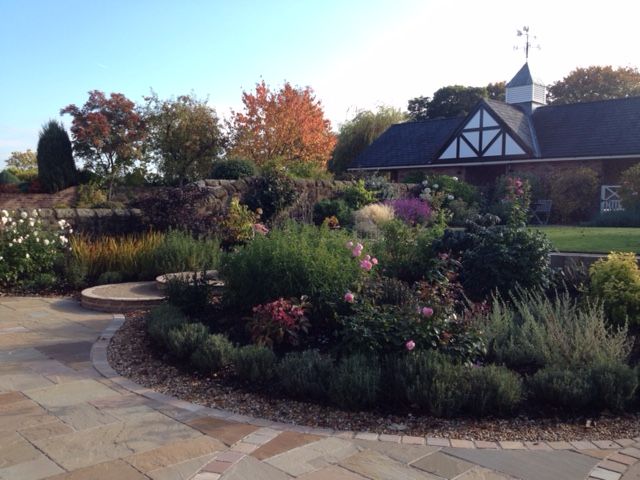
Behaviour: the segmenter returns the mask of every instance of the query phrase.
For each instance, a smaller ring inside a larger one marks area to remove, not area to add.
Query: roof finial
[[[538,38],[533,35],[530,37],[530,30],[528,26],[524,26],[521,30],[517,30],[517,36],[520,37],[524,36],[525,38],[524,48],[525,52],[525,60],[528,64],[529,50],[531,47],[535,48],[539,50],[541,45],[532,45],[530,38],[534,41]],[[524,47],[514,46],[514,51]]]

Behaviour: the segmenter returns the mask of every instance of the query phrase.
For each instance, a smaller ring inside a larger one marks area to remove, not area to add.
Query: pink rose
[[[355,298],[353,293],[349,292],[347,292],[344,296],[344,301],[348,303],[353,303]]]
[[[346,248],[353,248],[354,244],[352,241],[348,241],[350,242],[347,242],[346,246],[348,247]]]
[[[374,265],[377,265],[378,263],[378,259],[374,257],[374,258],[371,259],[371,263]]]
[[[432,308],[428,307],[423,307],[421,311],[422,315],[426,317],[430,317],[432,316],[434,312]]]
[[[361,255],[362,251],[362,250],[355,247],[352,251],[353,258],[354,257],[359,257]]]
[[[416,345],[414,341],[412,340],[410,340],[405,343],[405,346],[408,351],[412,351],[415,347]]]
[[[369,261],[371,260],[371,256],[370,255],[366,255],[365,258],[365,260]]]
[[[365,270],[368,271],[369,271],[372,269],[373,265],[371,261],[365,259],[360,262],[360,267]]]

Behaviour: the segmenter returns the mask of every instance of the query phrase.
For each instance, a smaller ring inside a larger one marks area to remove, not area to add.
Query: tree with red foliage
[[[320,102],[315,97],[312,88],[294,88],[287,82],[278,92],[272,92],[263,80],[256,85],[255,93],[243,92],[244,112],[233,112],[229,127],[231,135],[231,152],[233,156],[249,158],[259,165],[263,165],[268,161],[278,159],[286,165],[298,162],[310,163],[316,166],[324,168],[332,153],[336,139],[330,128],[330,122],[326,119]]]
[[[73,118],[71,130],[74,150],[79,156],[85,159],[86,165],[105,179],[108,186],[108,200],[112,196],[115,180],[129,171],[135,166],[136,160],[140,160],[142,143],[146,135],[145,124],[140,114],[136,111],[135,104],[121,93],[113,93],[107,98],[103,92],[97,90],[89,91],[89,100],[80,108],[73,104],[61,109],[61,115],[70,114]]]

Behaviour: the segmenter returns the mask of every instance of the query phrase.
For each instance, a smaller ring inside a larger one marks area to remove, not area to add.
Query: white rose
[[[50,243],[51,242],[47,239],[44,239],[43,242],[45,246],[48,246]]]
[[[31,213],[32,218],[33,217],[37,217],[38,216],[38,212],[35,208]]]
[[[30,258],[29,253],[26,253],[25,256],[25,258],[29,259]]]
[[[458,177],[454,177],[456,176],[452,177],[452,178],[454,181],[458,181],[459,180]]]
[[[27,212],[23,211],[20,213],[20,217],[23,219],[26,219],[28,216]]]
[[[21,224],[25,223],[24,222],[24,221],[21,217],[18,222]]]
[[[67,222],[63,219],[62,219],[58,221],[58,226],[59,224],[60,228],[64,228],[64,227],[66,223]]]
[[[448,201],[449,200],[453,200],[454,198],[454,196],[450,194],[447,196]]]
[[[9,212],[5,209],[4,209],[0,211],[0,214],[4,217],[9,217]]]
[[[34,227],[35,225],[35,221],[34,219],[30,219],[29,222],[28,221],[30,227]]]
[[[9,221],[8,217],[7,217],[4,216],[0,218],[0,220],[2,223],[2,225],[4,225]]]

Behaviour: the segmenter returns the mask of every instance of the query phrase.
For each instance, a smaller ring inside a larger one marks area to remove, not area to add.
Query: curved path
[[[88,311],[71,299],[51,298],[0,297],[0,479],[151,479],[318,480],[417,479],[495,480],[518,479],[527,480],[640,479],[640,438],[598,442],[507,442],[495,443],[319,430],[249,418],[184,402],[144,388],[117,375],[106,362],[106,344],[122,322],[122,316]]]

